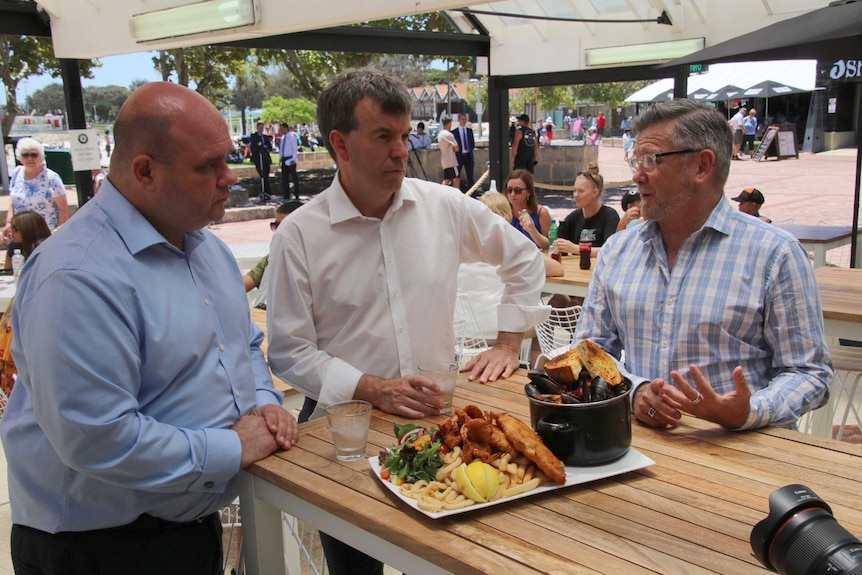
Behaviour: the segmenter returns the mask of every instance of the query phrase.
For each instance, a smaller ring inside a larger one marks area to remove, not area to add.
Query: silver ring
[[[702,394],[698,393],[696,399],[692,400],[691,403],[693,405],[700,403],[703,398]]]
[[[648,411],[648,416],[653,419],[656,413],[657,412],[655,408],[651,406]]]

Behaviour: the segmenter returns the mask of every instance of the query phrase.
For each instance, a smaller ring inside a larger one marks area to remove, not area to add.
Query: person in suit
[[[467,115],[463,113],[459,115],[459,127],[452,132],[458,144],[459,150],[457,154],[458,164],[458,172],[461,176],[461,181],[466,183],[468,189],[472,187],[475,183],[474,174],[474,150],[475,146],[474,135],[472,129],[466,126],[467,120]]]
[[[251,158],[261,179],[261,193],[258,200],[262,203],[266,202],[271,199],[271,194],[269,178],[270,169],[272,161],[270,156],[271,148],[271,138],[263,133],[263,123],[259,121],[256,125],[256,132],[251,135],[250,140],[250,144]]]

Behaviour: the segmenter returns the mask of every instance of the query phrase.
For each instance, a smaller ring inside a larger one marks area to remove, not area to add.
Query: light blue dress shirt
[[[13,352],[20,374],[0,427],[6,455],[13,522],[49,532],[89,530],[127,524],[143,513],[174,521],[188,521],[215,511],[236,498],[235,479],[241,462],[240,437],[228,428],[257,405],[281,403],[260,348],[262,333],[251,320],[241,276],[230,250],[206,229],[185,234],[184,252],[170,245],[107,180],[99,193],[31,256],[22,272],[13,312]]]
[[[739,364],[753,392],[748,419],[740,429],[777,425],[792,426],[801,414],[826,403],[833,371],[824,338],[821,304],[812,266],[799,242],[786,232],[732,208],[723,197],[702,227],[683,242],[671,273],[658,225],[650,221],[610,236],[600,252],[576,334],[576,340],[589,338],[618,358],[625,348],[626,367],[636,385],[660,377],[670,382],[672,369],[688,377],[690,363],[698,366],[718,394],[733,392],[732,370]]]
[[[283,136],[281,143],[281,161],[286,162],[288,165],[297,163],[298,157],[298,142],[295,132],[290,131]]]

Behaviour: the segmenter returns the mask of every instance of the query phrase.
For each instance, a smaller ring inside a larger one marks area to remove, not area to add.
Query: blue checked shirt
[[[635,386],[659,377],[669,381],[672,369],[687,376],[690,363],[698,366],[718,394],[733,392],[732,370],[739,364],[753,393],[748,417],[741,430],[773,425],[792,426],[799,416],[826,403],[833,371],[824,338],[821,304],[813,270],[802,247],[791,235],[751,216],[733,209],[723,197],[702,227],[683,242],[671,273],[658,225],[653,221],[615,234],[602,246],[575,339],[591,339],[617,358],[626,350],[626,368]]]

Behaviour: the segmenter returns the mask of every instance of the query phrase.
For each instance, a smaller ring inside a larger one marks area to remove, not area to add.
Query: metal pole
[[[855,186],[854,190],[853,215],[851,242],[850,267],[855,268],[858,264],[856,257],[858,241],[857,234],[859,223],[860,199],[860,183],[862,183],[862,83],[857,83],[855,98],[857,108],[856,113],[857,120],[856,135],[857,154]]]
[[[80,71],[77,60],[65,59],[60,59],[61,74],[64,86],[65,99],[69,117],[69,129],[86,129],[86,122]],[[91,173],[87,171],[74,171],[78,200],[78,208],[82,207],[93,195],[93,185]]]

